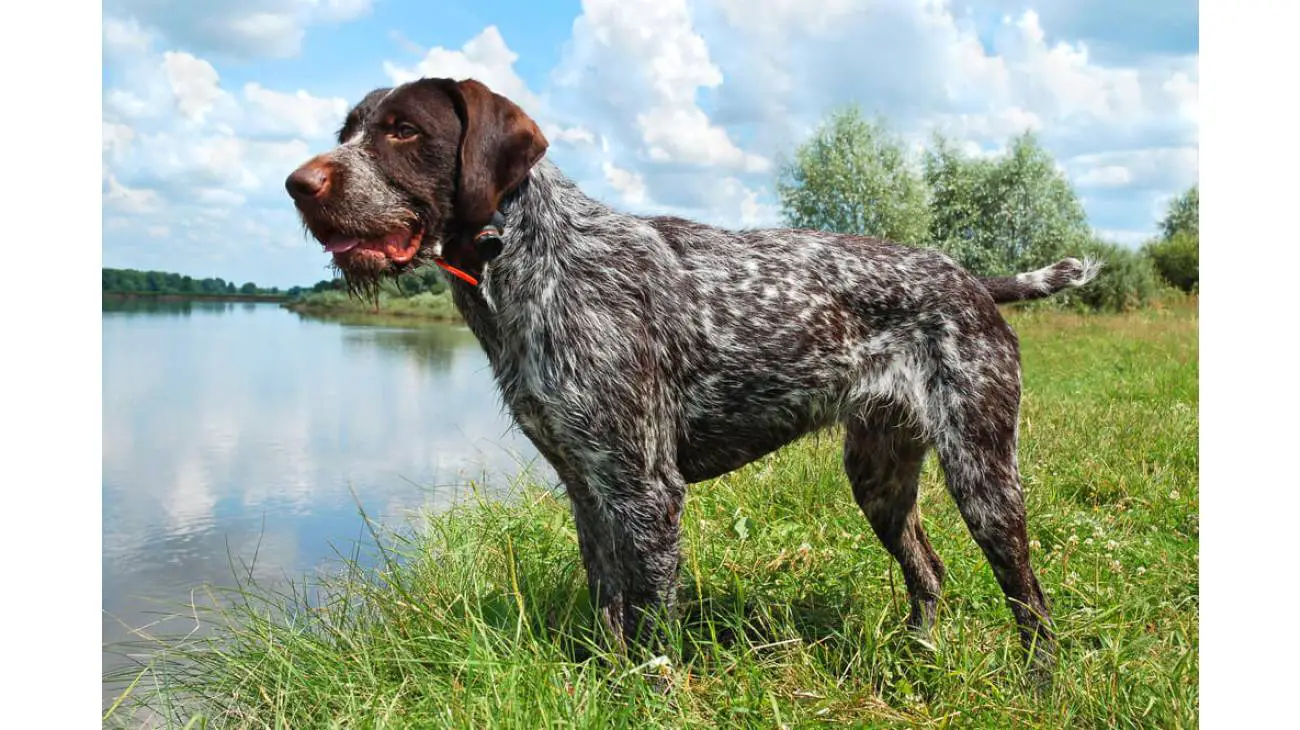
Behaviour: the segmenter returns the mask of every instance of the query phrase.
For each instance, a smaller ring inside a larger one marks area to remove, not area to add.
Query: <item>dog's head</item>
[[[538,126],[518,106],[474,80],[428,79],[373,91],[349,112],[338,134],[339,146],[308,161],[287,177],[286,186],[308,231],[324,246],[353,289],[373,289],[382,276],[398,274],[422,260],[443,256],[462,266],[476,266],[467,238],[491,221],[503,195],[520,183],[549,146]]]

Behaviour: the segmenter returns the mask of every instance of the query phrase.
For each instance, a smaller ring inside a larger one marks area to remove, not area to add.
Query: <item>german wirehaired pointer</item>
[[[1024,643],[1050,662],[1054,645],[1048,606],[1031,567],[1017,454],[1020,371],[1017,337],[998,311],[997,303],[1039,298],[1093,279],[1097,265],[1072,259],[1014,277],[977,279],[942,253],[860,236],[787,229],[729,231],[676,218],[625,215],[585,195],[544,156],[548,143],[536,124],[518,106],[478,82],[430,78],[372,92],[350,111],[338,135],[339,146],[306,162],[285,181],[303,221],[354,289],[371,290],[381,278],[432,261],[450,271],[453,300],[486,352],[505,403],[525,434],[555,469],[567,488],[592,597],[620,646],[644,640],[641,620],[672,607],[679,565],[679,530],[685,486],[738,468],[815,430],[842,423],[845,433],[843,461],[856,500],[882,543],[900,564],[910,599],[909,625],[923,631],[932,626],[945,569],[923,530],[916,507],[918,478],[928,449],[936,450],[951,494],[1004,592]]]

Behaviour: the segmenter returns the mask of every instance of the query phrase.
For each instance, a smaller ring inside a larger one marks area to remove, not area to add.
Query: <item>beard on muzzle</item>
[[[359,252],[348,252],[343,254],[337,254],[332,257],[331,267],[343,278],[349,296],[365,301],[371,301],[377,306],[382,282],[387,278],[395,278],[398,274],[398,267],[385,257],[369,255]]]

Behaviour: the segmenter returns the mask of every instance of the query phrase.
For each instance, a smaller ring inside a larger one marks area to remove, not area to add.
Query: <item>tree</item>
[[[1160,224],[1163,239],[1171,239],[1179,233],[1188,233],[1199,238],[1199,184],[1195,184],[1172,202]]]
[[[254,283],[250,282],[245,282],[239,289],[239,293],[248,295],[255,294],[258,292],[257,286]]]
[[[1169,238],[1158,240],[1147,244],[1144,251],[1161,277],[1170,284],[1185,292],[1195,291],[1199,285],[1199,238],[1196,233],[1188,231],[1179,231]]]
[[[901,141],[888,132],[883,122],[865,120],[856,107],[848,107],[833,113],[795,153],[794,160],[782,166],[777,183],[783,216],[789,226],[872,236],[910,245],[921,245],[928,237],[929,219],[925,188],[920,176],[910,163]]]
[[[1195,291],[1199,286],[1199,185],[1194,185],[1171,202],[1166,214],[1160,223],[1162,237],[1145,245],[1144,252],[1151,260],[1156,270],[1170,284],[1186,292]]]
[[[1105,263],[1096,280],[1083,287],[1068,289],[1056,295],[1052,300],[1055,304],[1067,306],[1077,303],[1094,310],[1113,311],[1127,311],[1143,307],[1151,303],[1158,295],[1158,275],[1150,259],[1134,249],[1094,238],[1074,253],[1078,256],[1087,256]]]
[[[1032,134],[1026,133],[1010,140],[1006,153],[997,159],[975,158],[964,155],[939,135],[924,157],[924,174],[931,198],[930,240],[972,272],[982,275],[1005,275],[1040,267],[1069,255],[1076,255],[1091,243],[1091,231],[1084,211],[1067,178]]]

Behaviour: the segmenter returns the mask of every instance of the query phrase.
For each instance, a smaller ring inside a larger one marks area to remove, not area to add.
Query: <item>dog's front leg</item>
[[[584,494],[570,493],[583,561],[587,572],[589,588],[603,622],[621,649],[649,648],[663,639],[660,622],[673,619],[679,564],[680,514],[686,485],[673,468],[658,475],[635,479],[623,478],[593,485],[594,489]]]

